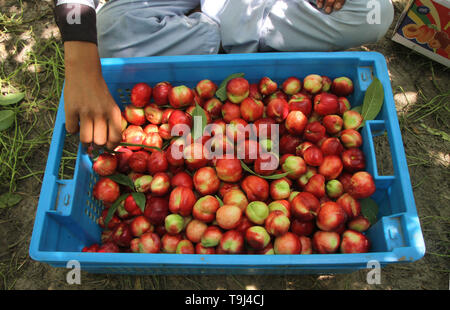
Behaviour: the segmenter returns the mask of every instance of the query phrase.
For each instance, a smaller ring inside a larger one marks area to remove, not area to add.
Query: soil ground
[[[390,265],[382,269],[380,284],[367,284],[367,269],[347,274],[325,275],[240,276],[236,275],[206,276],[157,276],[101,275],[82,272],[81,285],[70,285],[66,283],[67,269],[51,267],[30,259],[28,252],[35,214],[54,121],[64,75],[61,55],[63,51],[60,38],[54,24],[51,6],[52,1],[14,1],[0,0],[2,9],[0,24],[0,84],[2,92],[25,91],[27,95],[20,108],[21,113],[14,127],[1,135],[3,145],[17,147],[17,154],[10,152],[1,158],[3,166],[9,174],[1,179],[0,194],[11,190],[22,195],[22,200],[16,206],[0,209],[0,289],[61,289],[68,290],[113,289],[269,289],[291,290],[306,289],[430,290],[448,290],[450,266],[449,253],[450,196],[448,192],[450,176],[449,133],[449,94],[450,76],[449,69],[390,40],[394,24],[383,40],[376,44],[366,45],[355,50],[378,51],[386,56],[416,203],[425,240],[427,252],[422,259],[414,263]],[[388,143],[381,137],[376,143],[378,161],[386,173],[392,168]],[[76,141],[72,139],[65,158],[67,163],[66,173],[70,175]],[[394,0],[397,20],[407,1]],[[14,158],[14,168],[9,164]]]

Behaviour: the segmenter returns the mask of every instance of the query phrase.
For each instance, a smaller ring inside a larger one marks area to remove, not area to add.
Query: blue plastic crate
[[[34,260],[47,263],[56,267],[65,267],[69,260],[78,260],[83,270],[98,273],[159,274],[264,274],[327,273],[350,272],[368,267],[368,261],[377,261],[382,267],[387,264],[411,262],[422,258],[425,252],[425,246],[415,204],[385,58],[382,54],[371,52],[337,52],[333,53],[280,53],[180,56],[117,59],[102,59],[103,75],[113,97],[121,107],[129,103],[129,91],[135,83],[146,82],[153,85],[161,81],[169,81],[174,85],[184,84],[193,88],[199,80],[207,78],[219,83],[232,73],[243,72],[248,80],[253,83],[265,75],[280,83],[289,76],[304,77],[312,72],[330,77],[347,76],[354,80],[355,92],[349,99],[353,106],[361,104],[366,90],[375,75],[382,82],[385,92],[383,108],[376,120],[368,121],[362,131],[364,142],[363,148],[367,162],[367,169],[373,176],[378,190],[372,197],[379,205],[378,221],[366,232],[372,243],[371,252],[362,254],[263,255],[136,254],[132,253],[84,253],[80,250],[85,246],[100,241],[101,230],[97,223],[103,206],[92,197],[92,188],[97,178],[93,172],[90,159],[79,146],[73,180],[57,179],[66,134],[63,97],[61,98],[50,148],[30,246],[30,255]],[[373,137],[381,132],[386,132],[390,146],[394,173],[388,176],[378,174]]]

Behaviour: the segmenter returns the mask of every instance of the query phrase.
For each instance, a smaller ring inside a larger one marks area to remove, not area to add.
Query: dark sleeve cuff
[[[85,41],[97,44],[96,17],[96,12],[92,7],[81,4],[62,4],[55,7],[55,19],[61,34],[63,42],[70,41]]]

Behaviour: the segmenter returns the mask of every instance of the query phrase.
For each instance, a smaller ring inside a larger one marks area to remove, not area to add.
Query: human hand
[[[326,14],[329,14],[334,11],[333,10],[337,11],[341,9],[345,3],[345,0],[317,0],[316,3],[317,7],[320,9],[322,9],[323,8]]]
[[[65,53],[66,81],[64,91],[64,100],[67,132],[74,134],[80,131],[80,142],[86,146],[92,144],[97,147],[105,147],[110,150],[114,149],[121,141],[121,112],[111,95],[101,73],[100,61],[96,44],[85,42],[70,41],[64,43]]]

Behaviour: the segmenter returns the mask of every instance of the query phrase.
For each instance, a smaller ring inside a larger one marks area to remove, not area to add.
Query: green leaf
[[[377,220],[377,216],[379,208],[377,204],[373,199],[370,198],[360,199],[361,209],[361,211],[362,215],[368,219],[371,224],[371,225],[375,224]]]
[[[0,97],[0,105],[5,106],[14,104],[20,101],[25,97],[25,93],[22,92],[22,93],[9,94],[1,96]]]
[[[374,77],[374,79],[368,88],[365,94],[363,102],[361,114],[363,117],[364,121],[371,120],[375,119],[379,113],[382,107],[384,98],[384,92],[382,84],[378,78]]]
[[[22,199],[22,196],[18,194],[14,193],[5,193],[1,195],[0,196],[0,209],[14,206],[19,203]]]
[[[221,198],[217,195],[215,195],[216,198],[219,202],[220,206],[223,206],[224,204],[224,203]]]
[[[133,182],[129,176],[122,174],[114,174],[106,177],[114,181],[119,184],[124,185],[128,187],[133,190],[135,190],[134,182]]]
[[[159,151],[163,151],[161,149],[157,147],[144,145],[142,144],[137,144],[124,142],[120,142],[122,143],[119,143],[119,145],[124,146],[132,146],[141,147],[147,149],[154,149]]]
[[[227,82],[234,78],[240,77],[244,77],[245,74],[243,73],[234,73],[229,76],[224,80],[222,81],[217,90],[215,95],[219,100],[224,101],[227,99],[226,88]]]
[[[200,138],[202,137],[205,128],[207,124],[207,119],[205,111],[201,107],[200,105],[196,104],[196,106],[193,111],[192,114],[193,121],[192,134],[193,140],[196,141]]]
[[[15,118],[15,112],[11,110],[3,110],[1,111],[0,112],[0,131],[2,131],[7,129],[13,125]]]
[[[138,206],[141,210],[143,212],[144,212],[146,204],[146,197],[144,193],[140,192],[131,192],[132,196]]]
[[[361,114],[362,112],[362,105],[358,105],[360,106],[356,106],[351,109],[353,111],[355,111]]]
[[[117,209],[121,202],[125,200],[129,195],[129,193],[124,193],[126,194],[123,194],[112,204],[108,210],[108,212],[104,222],[105,227],[107,227],[109,222],[112,218]]]
[[[244,170],[256,176],[263,178],[263,179],[274,180],[280,179],[287,176],[290,172],[291,173],[290,171],[279,174],[269,175],[268,176],[260,175],[255,172],[251,169],[241,160],[241,165]]]

